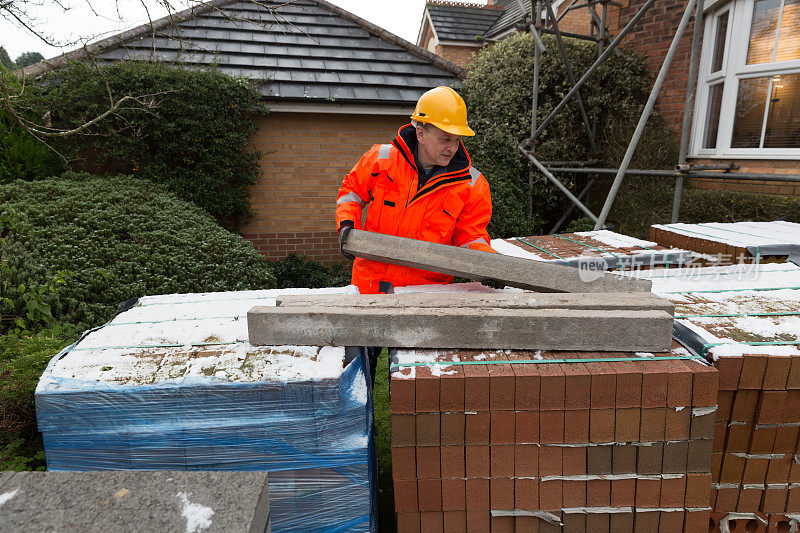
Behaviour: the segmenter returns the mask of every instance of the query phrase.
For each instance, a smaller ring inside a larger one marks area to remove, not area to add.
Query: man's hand
[[[351,261],[356,257],[344,251],[343,246],[346,242],[348,234],[354,225],[352,221],[345,220],[347,221],[343,221],[339,229],[339,241],[340,251],[344,257]]]

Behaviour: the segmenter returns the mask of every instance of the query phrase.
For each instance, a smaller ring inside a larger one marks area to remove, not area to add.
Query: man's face
[[[434,165],[447,166],[459,147],[461,136],[448,133],[430,125],[426,128],[420,125],[416,128],[419,150],[418,154],[422,165],[427,168]]]

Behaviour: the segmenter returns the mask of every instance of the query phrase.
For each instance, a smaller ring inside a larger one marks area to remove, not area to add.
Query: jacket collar
[[[418,144],[416,133],[416,128],[411,124],[407,124],[400,129],[393,143],[400,152],[404,159],[417,171],[418,175],[424,175],[422,167],[416,160],[414,154],[417,154]],[[459,146],[456,153],[444,170],[436,175],[432,180],[438,180],[443,177],[455,177],[468,172],[471,165],[471,160],[463,144],[463,142],[459,141]]]

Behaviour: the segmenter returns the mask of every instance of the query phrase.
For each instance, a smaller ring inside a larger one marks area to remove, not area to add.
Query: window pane
[[[770,77],[740,80],[738,90],[733,132],[731,143],[731,148],[759,148],[764,112]]]
[[[724,54],[727,28],[728,18],[728,11],[717,18],[715,38],[714,54],[712,64],[711,72],[713,73],[721,70]]]
[[[717,137],[723,88],[723,83],[710,87],[709,93],[709,99],[704,132],[703,148],[710,149],[716,148]]]
[[[800,59],[800,0],[786,0],[780,25],[780,33],[776,58],[777,61]]]
[[[770,98],[764,144],[764,148],[800,148],[800,74],[775,76],[772,79],[772,91]]]
[[[780,4],[780,0],[755,0],[747,61],[747,64],[753,64],[773,61],[773,56],[775,41],[775,34],[777,27]]]

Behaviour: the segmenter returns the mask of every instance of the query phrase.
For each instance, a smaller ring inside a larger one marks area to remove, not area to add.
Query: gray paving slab
[[[437,272],[478,281],[493,279],[509,286],[542,292],[650,292],[651,281],[605,272],[605,267],[597,271],[588,269],[592,265],[587,261],[587,270],[480,251],[359,230],[351,230],[343,247],[344,251],[358,257]]]
[[[422,307],[474,308],[479,307],[518,309],[654,310],[662,310],[674,316],[674,304],[668,300],[649,292],[617,293],[497,293],[491,294],[438,292],[440,293],[421,293],[365,295],[288,295],[276,299],[276,306],[341,307],[387,308]]]
[[[106,471],[102,472],[0,472],[0,531],[71,531],[92,532],[191,531],[216,532],[239,531],[251,533],[269,531],[270,515],[266,472],[160,472]]]
[[[634,351],[639,352],[668,351],[671,345],[673,317],[665,311],[629,310],[518,309],[490,308],[373,308],[296,307],[290,306],[270,307],[258,306],[248,312],[249,342],[254,345],[373,346],[406,348],[564,350],[575,351]]]

